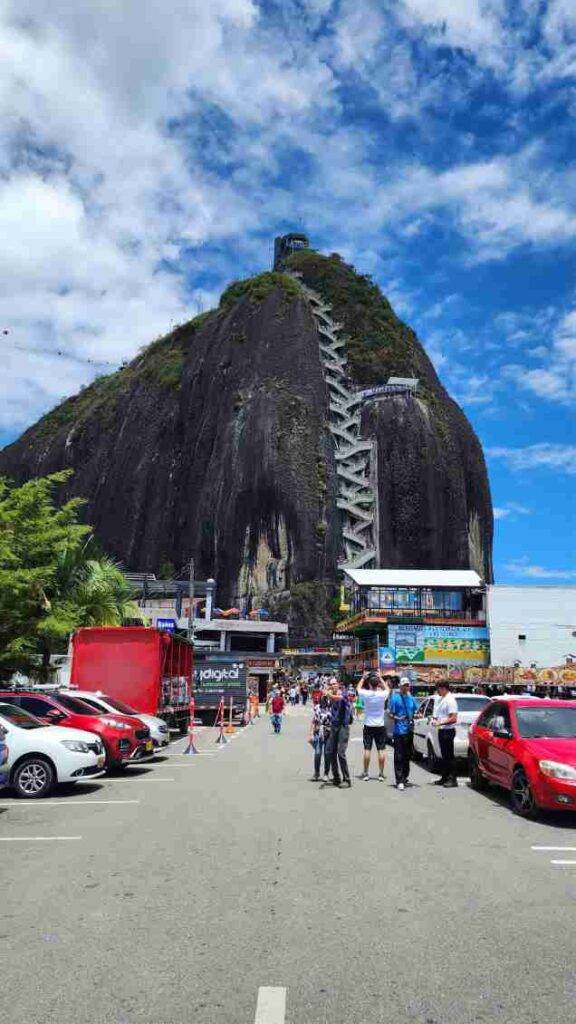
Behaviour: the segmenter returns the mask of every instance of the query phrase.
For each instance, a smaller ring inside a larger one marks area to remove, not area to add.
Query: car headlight
[[[61,743],[64,747],[71,751],[77,752],[88,753],[90,752],[90,748],[88,744],[82,741],[76,740],[62,740]]]
[[[539,760],[539,768],[543,775],[554,778],[570,781],[576,781],[576,767],[551,760]]]
[[[120,730],[130,730],[131,726],[123,722],[120,722],[112,719],[102,718],[103,723],[115,729]]]

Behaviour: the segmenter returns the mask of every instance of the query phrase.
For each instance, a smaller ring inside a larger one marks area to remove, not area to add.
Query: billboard
[[[216,656],[196,661],[194,671],[195,700],[198,707],[211,707],[216,706],[223,695],[226,706],[232,697],[234,704],[244,704],[247,696],[247,668],[245,662],[235,659]]]
[[[483,666],[489,664],[489,640],[487,627],[446,626],[426,625],[392,625],[388,627],[389,644],[396,649],[396,659],[398,663],[440,665],[452,664],[466,666]]]

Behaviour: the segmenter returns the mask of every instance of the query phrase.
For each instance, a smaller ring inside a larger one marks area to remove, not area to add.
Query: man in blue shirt
[[[405,676],[400,679],[399,690],[395,692],[390,699],[389,706],[389,713],[394,723],[394,763],[396,787],[403,792],[408,781],[413,742],[413,725],[417,704],[410,692],[410,680]]]

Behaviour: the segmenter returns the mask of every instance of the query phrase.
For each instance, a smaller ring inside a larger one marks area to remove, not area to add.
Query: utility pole
[[[194,601],[195,579],[195,572],[194,559],[191,557],[189,565],[189,609],[187,635],[188,640],[192,642],[194,641]]]

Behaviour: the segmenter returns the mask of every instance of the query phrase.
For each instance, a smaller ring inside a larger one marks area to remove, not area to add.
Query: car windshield
[[[0,718],[20,728],[29,730],[44,727],[42,722],[24,710],[10,705],[0,705]]]
[[[516,714],[519,732],[522,738],[565,738],[576,739],[576,707],[525,707],[516,709]]]
[[[94,715],[95,709],[76,697],[71,697],[67,695],[58,694],[56,698],[59,704],[60,704],[69,711],[75,714],[82,715]]]
[[[490,698],[478,696],[479,697],[472,697],[458,696],[456,699],[459,712],[475,712],[479,713],[490,701]]]

